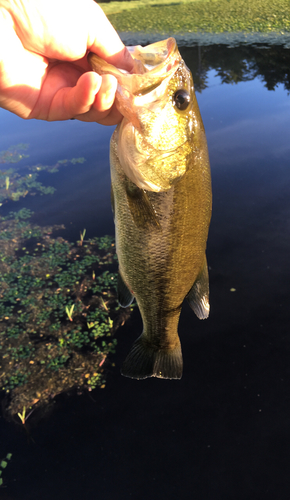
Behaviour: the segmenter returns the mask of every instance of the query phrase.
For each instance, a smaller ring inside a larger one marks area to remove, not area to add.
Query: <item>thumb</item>
[[[133,67],[133,58],[121,40],[119,36],[102,10],[95,2],[93,11],[93,15],[90,20],[88,40],[88,49],[115,66],[130,71]]]

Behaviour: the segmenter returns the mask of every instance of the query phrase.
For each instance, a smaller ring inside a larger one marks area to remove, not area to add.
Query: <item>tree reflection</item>
[[[286,90],[290,91],[290,50],[281,46],[249,45],[242,45],[235,47],[230,47],[220,44],[215,45],[188,47],[181,48],[180,50],[185,61],[192,72],[196,91],[202,92],[207,86],[207,75],[209,70],[215,70],[218,76],[220,76],[222,83],[232,84],[244,81],[248,81],[258,77],[264,82],[267,90],[275,90],[278,84],[283,84]]]

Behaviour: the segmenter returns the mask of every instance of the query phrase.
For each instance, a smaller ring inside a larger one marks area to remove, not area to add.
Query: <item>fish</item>
[[[112,66],[91,52],[88,59],[93,69],[100,74],[113,74],[117,79],[116,104],[123,117],[112,136],[110,146],[111,195],[115,226],[116,249],[119,267],[118,274],[118,300],[121,307],[128,307],[136,299],[143,322],[143,331],[134,343],[122,366],[122,375],[136,379],[151,377],[170,379],[181,379],[183,370],[183,361],[178,329],[179,318],[185,297],[198,319],[206,319],[209,314],[209,284],[206,248],[212,208],[212,193],[210,168],[206,136],[195,93],[192,76],[181,56],[174,37],[145,46],[128,47],[134,61],[133,70],[129,73]]]

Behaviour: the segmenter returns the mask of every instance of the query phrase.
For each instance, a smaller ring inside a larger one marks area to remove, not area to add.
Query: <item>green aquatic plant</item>
[[[92,374],[93,375],[87,374],[87,383],[91,389],[95,389],[98,385],[99,386],[102,388],[106,387],[105,386],[105,380],[102,375],[101,373],[96,373],[96,372]]]
[[[81,157],[79,158],[74,158],[70,159],[58,160],[56,164],[54,165],[50,165],[50,166],[38,164],[29,168],[29,170],[34,171],[40,172],[41,171],[45,171],[51,173],[56,173],[58,172],[60,167],[65,166],[67,166],[71,164],[75,165],[76,164],[82,164],[86,161],[85,158]]]
[[[71,243],[56,235],[64,226],[42,227],[32,223],[33,212],[23,207],[17,211],[11,211],[4,217],[0,217],[0,388],[5,394],[5,415],[17,415],[22,421],[28,418],[26,409],[32,410],[38,405],[43,405],[59,393],[76,387],[91,390],[97,386],[105,386],[105,380],[103,364],[109,354],[115,352],[116,339],[112,338],[117,327],[124,322],[131,312],[130,308],[120,310],[116,296],[116,260],[114,239],[109,236],[85,240],[86,229],[80,233],[80,243]],[[37,182],[37,172],[24,174],[11,169],[4,172],[0,170],[0,199],[10,202],[22,196],[24,187],[28,194],[36,189],[43,194],[51,193],[50,188]],[[21,161],[20,155],[15,148],[0,154],[2,163]],[[57,167],[71,163],[83,163],[83,158],[58,161]],[[38,164],[36,170],[44,168]]]
[[[11,146],[6,150],[0,152],[0,164],[9,164],[7,163],[13,164],[17,163],[21,160],[30,156],[22,153],[20,152],[28,149],[28,144],[20,143],[16,145],[15,146]]]
[[[73,321],[72,316],[74,308],[75,305],[73,304],[70,308],[67,306],[66,305],[66,309],[65,309],[69,320],[72,321]]]
[[[31,410],[27,415],[26,412],[26,407],[24,406],[21,414],[19,411],[17,414],[20,419],[22,424],[25,425],[26,422],[29,417],[33,412],[33,410]]]
[[[75,158],[60,160],[54,165],[49,166],[38,164],[34,166],[29,166],[25,168],[26,173],[21,172],[20,174],[16,169],[0,170],[0,205],[9,200],[18,201],[28,195],[34,195],[37,193],[42,195],[47,194],[52,194],[55,192],[55,188],[51,186],[45,186],[37,180],[40,171],[46,171],[50,173],[54,173],[58,171],[61,166],[78,163],[82,164],[85,160],[84,158]],[[28,158],[30,155],[21,154],[19,151],[23,149],[26,150],[29,146],[26,144],[18,144],[17,146],[13,146],[7,150],[0,152],[0,164],[16,163],[24,158]]]
[[[7,453],[6,457],[5,458],[1,460],[0,465],[0,486],[4,485],[3,484],[3,480],[2,475],[3,470],[7,467],[8,463],[8,461],[10,461],[12,457],[12,453]]]
[[[84,238],[86,233],[86,229],[85,229],[81,232],[80,233],[80,239],[79,244],[81,247],[84,241]]]
[[[56,189],[51,186],[44,186],[41,182],[37,181],[38,174],[28,173],[24,175],[17,172],[18,171],[4,170],[0,170],[0,201],[1,203],[9,201],[7,200],[18,201],[20,198],[25,197],[29,194],[33,195],[37,193],[44,194],[53,194]]]
[[[116,268],[114,239],[110,237],[87,239],[81,246],[69,242],[60,237],[55,238],[51,237],[59,227],[40,227],[32,224],[30,220],[31,212],[23,210],[11,213],[0,221],[0,234],[10,234],[10,238],[0,238],[0,346],[1,351],[0,372],[0,389],[5,390],[7,397],[7,411],[11,414],[20,413],[24,407],[31,409],[36,404],[44,403],[56,394],[76,386],[91,389],[98,383],[104,385],[104,378],[100,366],[110,353],[115,353],[116,340],[112,336],[117,327],[128,317],[131,309],[120,310],[116,298]],[[99,373],[98,377],[92,373]]]

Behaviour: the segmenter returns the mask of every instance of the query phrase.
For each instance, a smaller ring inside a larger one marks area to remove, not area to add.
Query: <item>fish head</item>
[[[105,62],[93,54],[89,54],[89,61],[95,71],[101,74],[112,74],[117,78],[118,84],[116,95],[117,107],[124,117],[118,129],[117,142],[117,154],[121,165],[125,173],[139,188],[154,192],[167,191],[184,175],[191,163],[194,147],[193,135],[197,119],[195,111],[195,95],[192,77],[179,52],[174,37],[144,47],[138,46],[128,48],[134,60],[134,67],[130,73],[120,70]]]

